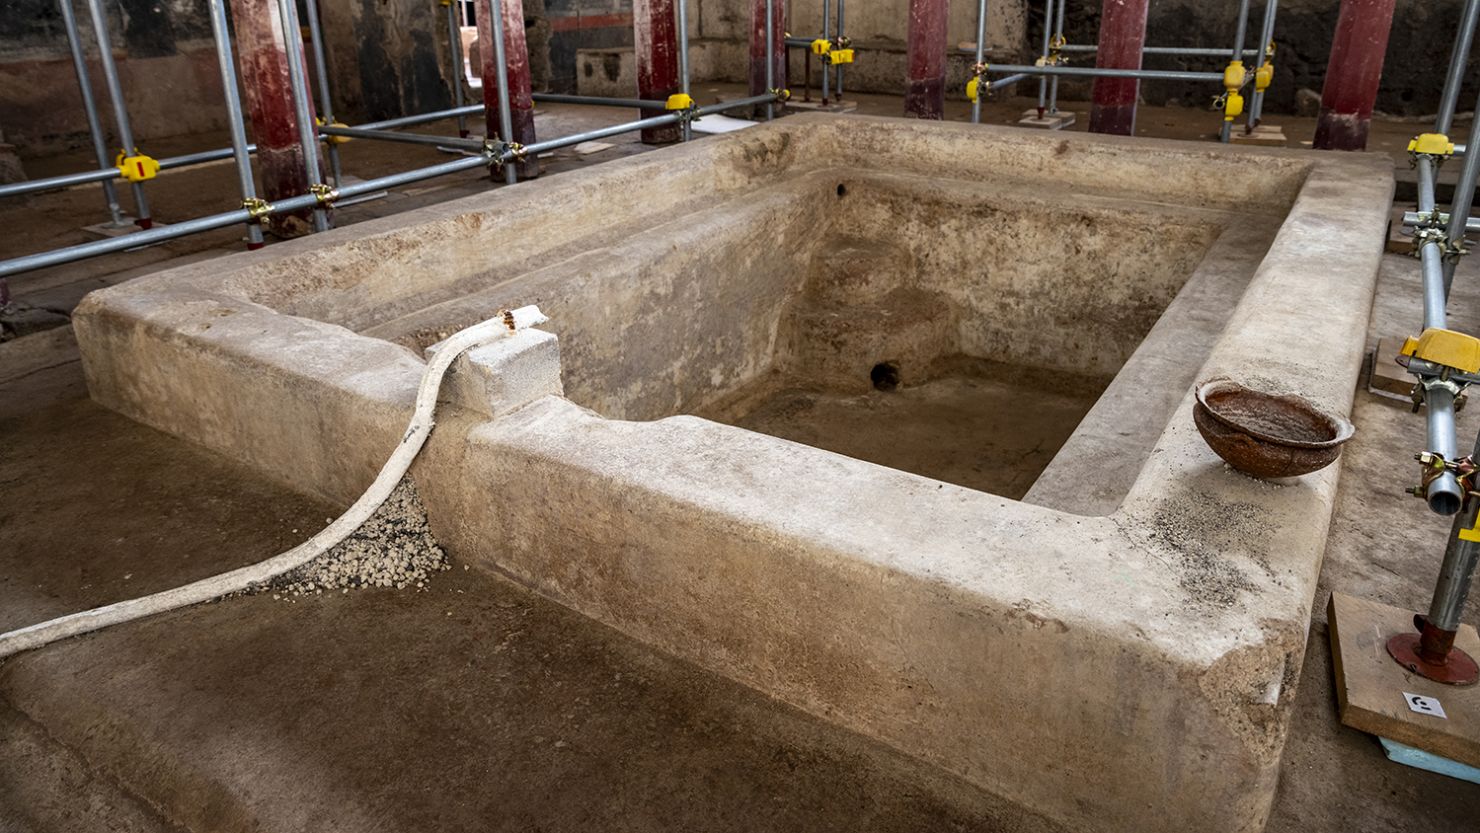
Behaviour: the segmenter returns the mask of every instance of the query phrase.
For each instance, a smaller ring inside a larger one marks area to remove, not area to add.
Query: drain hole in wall
[[[874,388],[881,391],[894,391],[900,386],[900,374],[898,365],[894,362],[887,361],[876,364],[870,371],[870,378]]]
[[[847,187],[841,183],[836,186],[836,193],[839,198],[846,196],[847,192]]]

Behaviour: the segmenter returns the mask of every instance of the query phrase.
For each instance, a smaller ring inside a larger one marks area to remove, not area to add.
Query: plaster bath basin
[[[141,279],[88,296],[75,318],[92,396],[129,416],[245,461],[301,489],[348,504],[370,480],[403,429],[428,346],[507,305],[539,304],[552,321],[458,360],[432,440],[413,471],[435,533],[457,559],[501,572],[624,632],[1043,812],[1076,830],[1260,830],[1269,809],[1339,472],[1334,465],[1276,491],[1225,468],[1198,436],[1191,419],[1194,380],[1227,375],[1303,396],[1330,414],[1349,413],[1393,183],[1388,160],[880,119],[803,116]]]

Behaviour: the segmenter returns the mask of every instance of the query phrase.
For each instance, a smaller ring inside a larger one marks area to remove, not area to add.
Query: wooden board
[[[1416,382],[1416,377],[1408,373],[1406,369],[1394,360],[1400,353],[1404,338],[1400,336],[1388,336],[1380,339],[1373,355],[1369,384],[1370,388],[1399,396],[1408,399]]]
[[[1246,145],[1284,147],[1288,145],[1288,141],[1281,127],[1274,125],[1259,125],[1255,127],[1252,133],[1245,133],[1243,126],[1235,124],[1230,139],[1232,143]]]
[[[1430,681],[1403,668],[1386,653],[1386,640],[1394,634],[1413,631],[1413,612],[1333,592],[1328,608],[1328,618],[1340,718],[1342,724],[1472,766],[1480,766],[1480,686],[1456,687]],[[1441,718],[1412,711],[1406,703],[1405,692],[1439,699],[1447,718]],[[1462,625],[1455,643],[1475,657],[1480,657],[1480,637],[1473,626]]]
[[[1411,231],[1403,225],[1403,216],[1411,207],[1395,204],[1391,209],[1385,245],[1385,252],[1401,254],[1413,254],[1415,250],[1415,240]]]

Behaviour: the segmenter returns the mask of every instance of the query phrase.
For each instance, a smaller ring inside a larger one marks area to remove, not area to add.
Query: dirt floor
[[[59,644],[0,664],[0,831],[475,830],[1054,830],[1029,810],[980,793],[958,780],[657,652],[511,584],[455,565],[420,593],[374,589],[281,601],[265,595],[203,606]],[[265,557],[300,542],[336,511],[285,490],[219,457],[106,412],[87,400],[74,345],[64,328],[0,347],[0,629],[159,589]],[[1423,420],[1398,403],[1361,392],[1353,416],[1359,432],[1345,453],[1340,505],[1323,571],[1271,832],[1472,831],[1480,814],[1480,787],[1388,763],[1374,739],[1337,723],[1324,617],[1325,592],[1333,589],[1409,608],[1426,604],[1447,524],[1401,493],[1417,473],[1410,455],[1423,446]],[[173,257],[208,257],[240,248],[233,230],[11,279],[15,296],[67,310],[85,291],[152,270]],[[10,232],[0,243],[0,257],[81,240],[78,218],[102,219],[96,189],[79,189],[0,208]],[[230,167],[216,166],[163,176],[150,190],[164,222],[222,209],[234,181]],[[1418,323],[1420,300],[1414,261],[1388,256],[1369,336],[1411,333]],[[342,223],[491,187],[470,174],[428,184],[341,212]],[[347,144],[346,169],[364,177],[444,158],[433,149]],[[1144,132],[1193,138],[1217,128],[1211,112],[1143,108]],[[1480,268],[1467,263],[1456,284],[1451,327],[1480,331]],[[625,115],[546,108],[550,132]],[[1374,129],[1374,147],[1397,152],[1415,127],[1405,124]],[[591,158],[561,156],[551,166],[575,166],[642,149],[621,141]],[[75,156],[27,162],[32,176],[78,168]],[[991,121],[1010,122],[1027,105],[1022,100],[988,105]],[[1293,143],[1309,136],[1311,121],[1279,117]],[[217,146],[223,137],[193,137],[160,154]],[[862,109],[897,112],[898,99],[870,96]],[[1480,411],[1461,413],[1462,436],[1480,431]],[[1465,621],[1480,621],[1473,599]]]

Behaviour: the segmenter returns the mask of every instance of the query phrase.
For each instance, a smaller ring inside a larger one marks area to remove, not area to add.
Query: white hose
[[[535,306],[526,306],[460,331],[441,344],[429,362],[419,384],[413,417],[399,444],[368,489],[345,513],[304,543],[264,561],[166,591],[81,612],[0,634],[0,658],[40,647],[62,639],[203,602],[262,585],[319,557],[354,532],[377,510],[403,478],[434,427],[433,417],[441,382],[454,360],[462,353],[507,334],[548,320]]]

